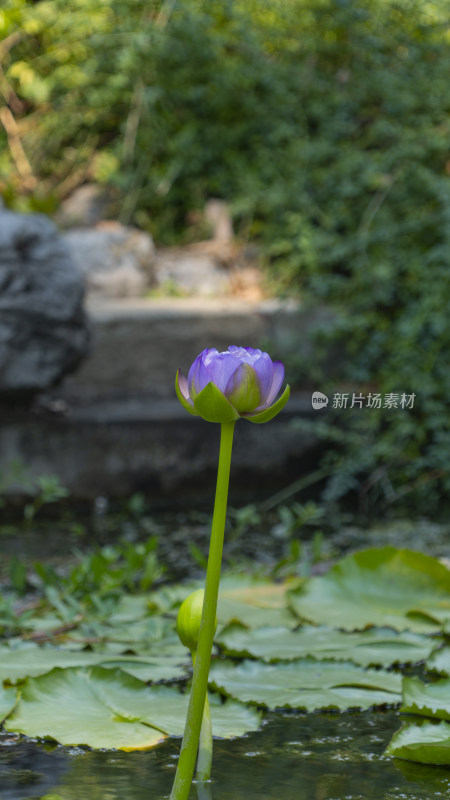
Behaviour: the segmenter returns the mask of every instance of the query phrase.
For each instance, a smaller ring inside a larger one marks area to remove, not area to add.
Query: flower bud
[[[279,399],[275,401],[284,379],[284,365],[279,361],[273,362],[268,354],[258,349],[230,346],[227,351],[220,352],[213,348],[202,351],[192,364],[187,378],[178,370],[176,378],[176,392],[181,403],[189,413],[200,416],[207,421],[223,423],[232,422],[241,417],[253,422],[262,423],[268,421],[281,411],[289,397],[289,385]]]
[[[189,595],[180,606],[177,618],[177,632],[182,644],[186,646],[192,652],[196,652],[198,641],[202,614],[204,594],[204,589],[198,589]],[[217,617],[215,623],[215,629],[217,626]]]

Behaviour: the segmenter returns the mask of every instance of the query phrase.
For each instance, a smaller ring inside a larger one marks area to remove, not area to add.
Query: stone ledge
[[[269,350],[275,359],[300,353],[304,356],[309,352],[308,331],[330,318],[329,312],[322,310],[305,310],[297,302],[272,300],[255,303],[225,299],[176,298],[152,300],[133,299],[90,302],[88,310],[93,330],[93,351],[77,372],[70,376],[58,390],[58,395],[72,402],[132,397],[140,394],[155,398],[170,398],[173,394],[174,377],[177,369],[187,370],[194,359],[205,347],[227,348],[230,343],[263,347]]]
[[[100,495],[116,498],[127,497],[138,490],[154,501],[168,504],[182,497],[211,497],[215,484],[219,438],[219,426],[188,415],[176,400],[143,402],[142,397],[128,403],[100,403],[71,408],[68,415],[28,414],[9,420],[3,418],[0,428],[1,468],[6,468],[15,458],[22,461],[31,477],[47,474],[56,474],[74,498],[91,500]],[[240,421],[236,427],[231,493],[236,503],[248,500],[252,496],[275,492],[315,466],[320,449],[315,436],[293,429],[290,423],[294,416],[310,417],[317,413],[312,410],[309,394],[295,395],[281,414],[267,425],[258,425]]]

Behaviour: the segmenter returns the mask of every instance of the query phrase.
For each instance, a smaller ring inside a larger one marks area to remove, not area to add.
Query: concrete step
[[[91,500],[101,495],[111,498],[124,498],[140,491],[156,503],[164,505],[175,503],[182,498],[211,498],[215,486],[220,426],[188,415],[176,399],[158,400],[143,398],[124,401],[91,403],[68,408],[63,415],[46,410],[2,419],[0,426],[0,469],[7,474],[8,466],[19,459],[31,478],[54,473],[69,490],[73,498]],[[236,426],[231,487],[231,495],[235,503],[248,502],[252,497],[271,494],[316,467],[320,450],[315,436],[294,429],[291,421],[297,417],[308,418],[317,413],[312,410],[310,393],[294,394],[280,415],[269,423],[260,426],[241,419]]]
[[[185,373],[197,355],[208,346],[224,350],[231,344],[259,347],[267,350],[274,359],[309,354],[308,331],[328,317],[324,311],[306,311],[297,302],[272,300],[256,303],[231,300],[192,298],[168,298],[159,300],[131,299],[88,303],[88,309],[92,323],[93,337],[92,352],[76,373],[67,378],[57,393],[72,402],[117,398],[122,399],[143,394],[149,397],[160,398],[173,397],[175,373],[179,367]]]

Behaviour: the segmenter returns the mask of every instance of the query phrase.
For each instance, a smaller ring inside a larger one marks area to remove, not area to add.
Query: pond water
[[[382,756],[391,735],[399,728],[399,716],[394,710],[385,712],[296,714],[292,713],[272,713],[259,731],[233,741],[215,740],[212,783],[204,787],[192,787],[190,800],[425,800],[450,796],[450,769],[422,766]],[[54,800],[162,800],[170,794],[180,742],[174,739],[167,741],[155,750],[127,753],[116,751],[90,751],[79,748],[52,747],[28,740],[18,740],[4,733],[0,741],[1,800],[35,800],[44,796]]]

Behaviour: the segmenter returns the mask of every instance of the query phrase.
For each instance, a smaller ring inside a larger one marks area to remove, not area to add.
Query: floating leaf
[[[30,643],[19,648],[0,647],[0,681],[7,680],[14,683],[27,677],[35,677],[49,672],[56,667],[63,668],[89,666],[103,666],[109,668],[119,667],[124,671],[145,681],[153,681],[181,679],[186,677],[186,666],[189,662],[187,651],[178,643],[171,642],[171,644],[144,655],[131,655],[86,651],[76,651],[62,650],[52,647],[41,647]]]
[[[120,692],[126,690],[134,679],[118,671],[105,670],[99,667],[91,669],[56,669],[43,676],[28,679],[22,689],[21,698],[12,715],[6,720],[5,727],[9,731],[22,733],[32,737],[51,738],[65,745],[86,745],[96,748],[114,748],[126,750],[142,749],[154,746],[165,738],[165,734],[139,721],[121,716],[111,704],[105,700],[105,687],[111,688],[111,681],[116,683]]]
[[[263,715],[261,711],[246,705],[241,702],[229,698],[223,703],[223,698],[216,694],[209,694],[212,721],[213,735],[220,738],[235,738],[241,736],[250,731],[257,730],[261,723]]]
[[[284,583],[276,583],[268,579],[255,578],[254,576],[243,574],[225,574],[221,580],[220,596],[224,598],[244,603],[260,608],[282,609],[286,607],[286,593],[288,586]]]
[[[21,698],[12,715],[6,720],[5,727],[10,731],[43,738],[50,737],[65,745],[83,744],[95,748],[115,748],[125,750],[142,749],[152,747],[169,735],[179,736],[183,733],[189,697],[173,687],[161,686],[148,686],[120,670],[95,667],[87,669],[56,669],[45,675],[27,680],[22,688]],[[237,702],[224,704],[211,698],[214,735],[225,738],[235,737],[259,727],[261,715]]]
[[[444,765],[450,765],[450,724],[442,721],[437,724],[429,722],[404,726],[394,735],[386,750],[386,754],[406,760],[425,764]]]
[[[249,629],[269,625],[275,626],[280,625],[294,627],[297,621],[295,617],[287,607],[287,583],[275,583],[267,579],[263,579],[241,574],[234,575],[225,575],[222,581],[219,595],[217,615],[219,624],[226,625],[237,622]]]
[[[266,627],[247,631],[237,627],[226,629],[217,636],[217,640],[228,655],[249,656],[272,662],[283,660],[292,660],[307,656],[319,659],[329,659],[341,661],[352,661],[363,666],[375,665],[386,666],[399,663],[413,663],[425,659],[430,653],[434,645],[433,641],[424,636],[407,632],[399,634],[388,628],[367,630],[360,633],[347,633],[326,627],[305,626],[294,631],[281,627]]]
[[[348,556],[333,567],[326,576],[310,578],[299,590],[290,593],[290,602],[294,611],[306,621],[338,627],[348,630],[361,629],[371,625],[389,626],[399,630],[408,629],[419,632],[429,632],[435,630],[450,614],[450,571],[436,559],[413,551],[388,547],[370,549]]]
[[[450,722],[450,680],[446,679],[440,680],[432,684],[427,684],[415,677],[404,678],[403,682],[402,693],[403,699],[401,711],[414,714],[446,720]]]
[[[228,598],[219,596],[217,612],[218,624],[226,626],[237,623],[243,626],[247,629],[258,628],[267,625],[276,626],[293,627],[299,623],[296,617],[287,609],[269,608],[265,609],[235,600]]]
[[[4,688],[0,685],[0,723],[8,716],[13,709],[16,704],[18,697],[18,691],[14,688]]]
[[[445,647],[443,648],[434,650],[427,661],[426,665],[427,669],[437,672],[443,675],[450,675],[450,647]]]
[[[366,670],[347,662],[319,662],[312,659],[303,659],[287,664],[267,665],[259,662],[246,660],[237,665],[230,662],[217,662],[211,667],[210,678],[212,686],[222,692],[244,702],[252,703],[272,709],[285,707],[312,710],[331,707],[343,710],[350,708],[368,708],[374,705],[387,704],[395,704],[400,701],[401,677],[395,674],[383,671]]]
[[[150,610],[148,594],[122,594],[109,620],[111,624],[126,622],[133,622],[148,616],[150,614]],[[155,621],[160,624],[164,621],[156,617]]]

